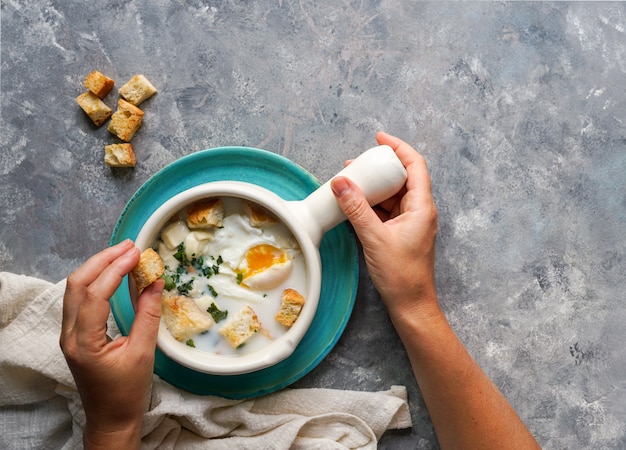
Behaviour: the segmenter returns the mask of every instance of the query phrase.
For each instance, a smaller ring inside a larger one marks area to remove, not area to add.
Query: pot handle
[[[382,145],[367,150],[355,159],[335,176],[345,176],[354,182],[364,193],[370,205],[375,205],[389,198],[395,194],[404,186],[407,176],[406,170],[391,147]],[[347,219],[337,203],[330,186],[331,179],[325,183],[303,200],[289,203],[289,207],[307,232],[315,245],[319,245],[324,234],[337,225]]]

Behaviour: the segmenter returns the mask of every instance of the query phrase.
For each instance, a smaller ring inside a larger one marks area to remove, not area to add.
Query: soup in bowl
[[[277,363],[291,354],[306,332],[316,312],[321,282],[321,265],[318,249],[303,229],[288,225],[279,206],[284,202],[276,195],[257,186],[242,182],[224,181],[200,185],[176,195],[153,213],[137,236],[136,244],[140,249],[152,248],[157,252],[164,265],[165,288],[162,297],[162,317],[157,344],[167,356],[183,365],[202,372],[216,374],[236,374],[259,370]],[[130,297],[136,300],[138,293],[134,283],[129,279]]]
[[[322,277],[319,247],[323,234],[346,219],[336,202],[328,181],[302,201],[286,201],[271,191],[253,184],[236,181],[216,181],[192,187],[170,198],[151,215],[140,230],[135,242],[140,249],[152,248],[158,253],[165,267],[166,288],[162,300],[162,316],[157,344],[161,351],[180,364],[203,373],[225,375],[249,373],[272,366],[291,355],[307,331],[317,311]],[[361,188],[372,205],[390,197],[401,189],[406,179],[406,171],[390,147],[378,146],[365,152],[338,174],[350,178]],[[130,296],[135,302],[138,294],[133,281],[129,280]]]

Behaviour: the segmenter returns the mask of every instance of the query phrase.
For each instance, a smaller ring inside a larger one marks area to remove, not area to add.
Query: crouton
[[[104,157],[105,163],[111,167],[135,167],[136,163],[136,158],[132,144],[128,143],[122,143],[118,144],[113,144],[105,146],[105,155]]]
[[[297,291],[293,289],[285,289],[282,295],[282,300],[280,309],[275,316],[275,320],[284,326],[291,327],[298,317],[305,302],[304,297]]]
[[[256,227],[261,227],[275,224],[279,221],[272,213],[262,206],[252,202],[248,201],[243,201],[246,208],[251,226]]]
[[[202,310],[191,298],[164,291],[161,299],[162,317],[167,328],[175,339],[179,341],[184,342],[191,338],[195,335],[209,330],[215,323],[211,315],[207,312]]]
[[[142,75],[139,74],[134,76],[124,85],[119,89],[119,93],[122,97],[133,105],[137,106],[159,91]]]
[[[212,198],[193,203],[187,210],[187,225],[191,228],[204,228],[219,227],[223,226],[224,212],[224,205],[220,198]]]
[[[122,140],[122,141],[129,142],[140,127],[141,127],[144,114],[144,112],[140,109],[123,99],[118,99],[118,108],[115,113],[111,116],[111,121],[108,126],[108,130]]]
[[[132,275],[135,281],[138,292],[140,292],[164,274],[165,268],[160,256],[156,251],[151,248],[149,248],[141,253],[139,261],[137,265],[132,271]]]
[[[219,330],[219,332],[225,339],[232,348],[238,348],[248,340],[252,335],[261,330],[261,325],[255,312],[248,304],[227,321]]]
[[[86,76],[84,82],[84,86],[90,91],[102,100],[110,91],[114,85],[114,80],[104,75],[100,72],[95,70]]]
[[[75,98],[81,108],[89,117],[95,125],[99,127],[107,121],[112,114],[112,110],[96,95],[92,92],[88,91]]]

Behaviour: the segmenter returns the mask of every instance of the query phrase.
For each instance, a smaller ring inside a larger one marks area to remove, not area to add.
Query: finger
[[[78,269],[71,275],[73,284],[77,286],[87,286],[92,283],[109,264],[134,246],[133,242],[130,240],[126,240],[113,246],[107,248],[92,256]]]
[[[155,349],[161,314],[161,296],[164,285],[164,281],[159,279],[143,290],[138,300],[137,305],[136,315],[129,334],[129,344],[135,348],[149,349],[152,354]]]
[[[125,240],[94,255],[85,262],[80,268],[75,271],[67,278],[66,291],[64,295],[63,306],[63,328],[73,327],[78,309],[82,301],[85,297],[88,286],[92,283],[111,262],[135,246],[130,240]]]
[[[431,180],[426,161],[414,148],[404,141],[396,137],[381,131],[377,133],[376,138],[380,145],[389,145],[394,151],[407,170],[407,177],[406,188],[409,193],[409,198],[417,195],[422,198],[425,196],[431,197]],[[413,202],[403,201],[403,206],[409,207]],[[406,200],[406,195],[403,200]]]
[[[331,182],[331,188],[336,198],[338,204],[348,219],[351,223],[361,242],[365,244],[364,240],[369,241],[376,238],[380,233],[379,228],[383,226],[379,217],[369,204],[363,193],[357,185],[347,178],[342,176],[337,176]]]
[[[407,171],[415,164],[423,163],[423,159],[421,156],[414,148],[404,141],[396,137],[381,131],[377,133],[376,138],[380,145],[388,145],[393,149],[400,160],[407,169]]]
[[[392,204],[391,202],[387,204],[384,202],[376,206],[374,209],[377,213],[378,217],[384,222],[397,216],[401,214],[401,202],[402,198],[395,200]]]
[[[115,291],[119,286],[124,276],[130,272],[138,263],[140,254],[139,249],[133,246],[124,253],[111,262],[89,286],[86,290],[85,295],[78,308],[75,326],[78,332],[85,336],[91,335],[99,341],[105,339],[106,331],[106,323],[110,310],[109,300]]]
[[[402,187],[399,192],[395,194],[391,197],[381,202],[377,205],[382,209],[388,212],[392,212],[395,208],[396,209],[404,195],[406,194],[406,187]]]

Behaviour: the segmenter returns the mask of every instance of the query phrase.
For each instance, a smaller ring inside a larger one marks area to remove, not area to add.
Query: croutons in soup
[[[234,197],[216,197],[195,202],[173,217],[162,229],[153,245],[164,263],[166,284],[163,303],[163,321],[174,337],[186,344],[208,352],[227,355],[247,354],[262,348],[286,332],[297,318],[305,300],[301,293],[306,292],[306,266],[297,241],[289,229],[270,212],[259,205]]]

